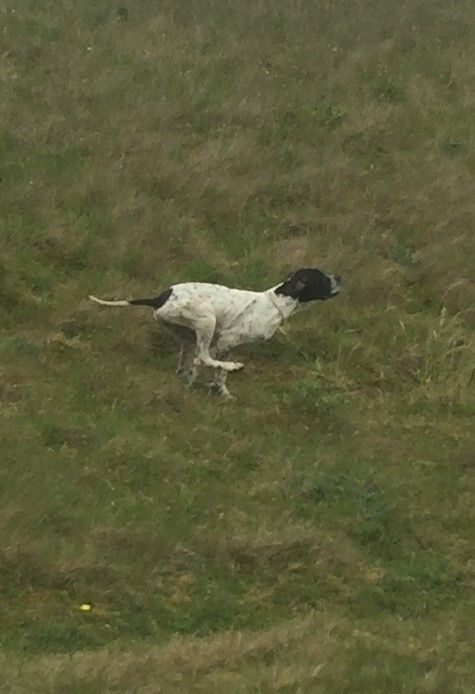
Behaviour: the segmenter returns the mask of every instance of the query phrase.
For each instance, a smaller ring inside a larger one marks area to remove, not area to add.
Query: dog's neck
[[[281,294],[276,294],[275,290],[282,285],[278,284],[265,292],[271,302],[280,315],[282,321],[286,319],[298,309],[299,303],[297,299]]]

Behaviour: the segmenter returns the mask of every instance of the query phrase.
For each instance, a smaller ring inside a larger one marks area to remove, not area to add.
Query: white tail
[[[103,300],[92,295],[89,295],[89,299],[97,303],[102,305],[113,306],[129,306],[130,302],[126,300],[112,301]]]

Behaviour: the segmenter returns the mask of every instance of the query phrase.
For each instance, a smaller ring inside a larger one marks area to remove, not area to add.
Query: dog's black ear
[[[287,277],[277,290],[277,292],[295,299],[298,299],[307,286],[305,272],[297,271]]]
[[[294,298],[298,298],[307,285],[304,278],[296,276],[291,276],[285,283],[285,293]]]

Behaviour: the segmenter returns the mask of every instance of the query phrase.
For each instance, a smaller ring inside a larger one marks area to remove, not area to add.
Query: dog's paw
[[[224,399],[230,401],[235,400],[235,397],[231,394],[226,386],[213,382],[207,384],[208,387],[211,393],[221,396]]]
[[[244,364],[239,362],[223,362],[223,368],[227,371],[236,371],[240,370],[244,368]]]

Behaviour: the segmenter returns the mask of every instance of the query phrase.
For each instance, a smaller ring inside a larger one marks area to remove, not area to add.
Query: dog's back
[[[189,282],[170,286],[171,292],[168,302],[157,312],[158,316],[166,320],[170,309],[173,304],[194,309],[205,307],[213,312],[218,326],[224,327],[234,322],[249,306],[261,298],[263,293],[247,290],[236,289],[216,284],[196,282]]]

